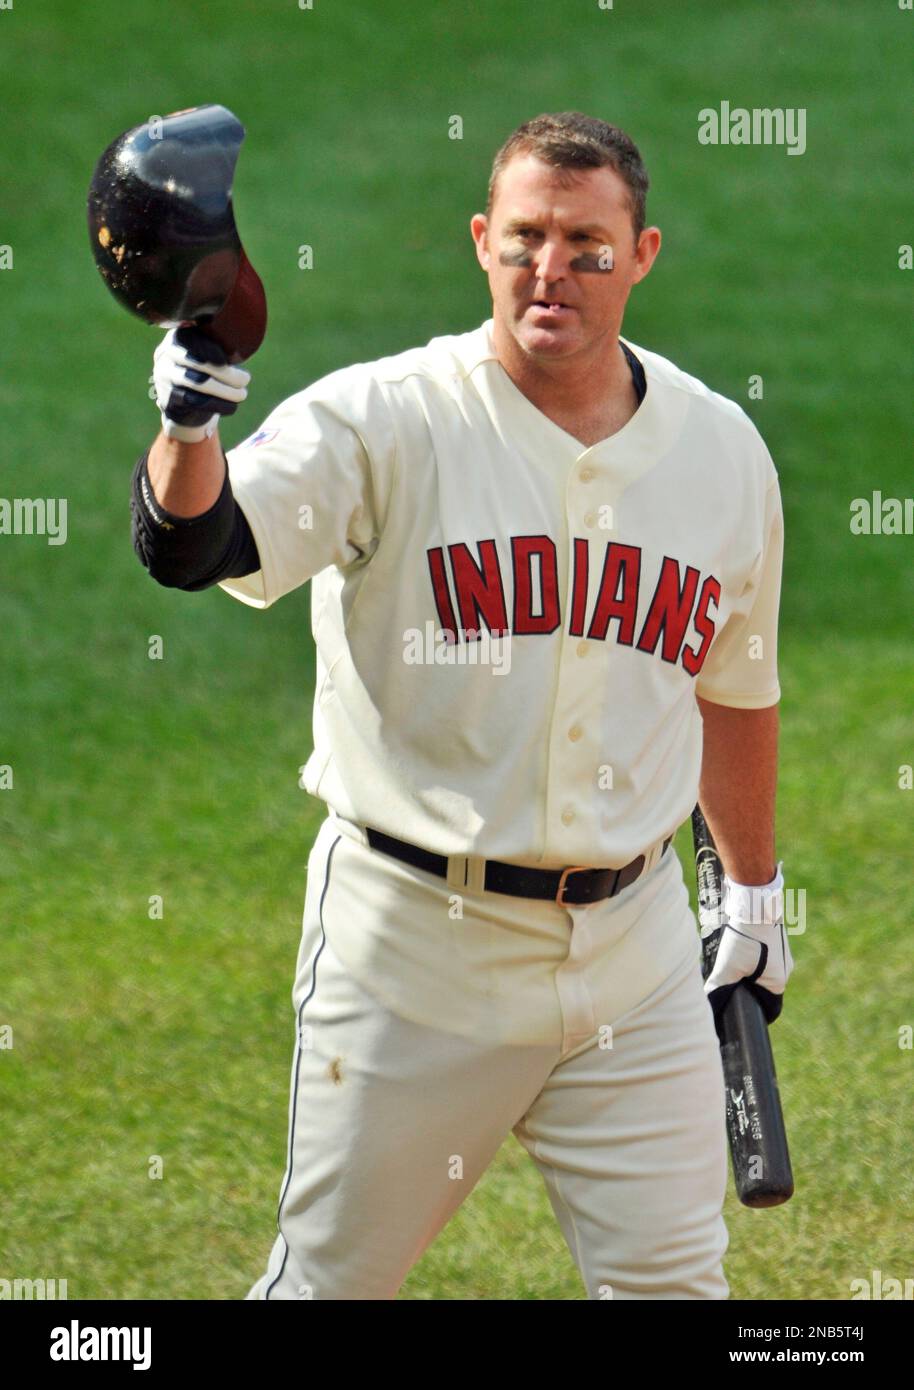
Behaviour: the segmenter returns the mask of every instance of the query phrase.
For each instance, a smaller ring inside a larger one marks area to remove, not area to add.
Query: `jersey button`
[[[577,644],[576,651],[578,657],[583,657],[587,654],[588,648],[588,642],[583,639]]]
[[[585,516],[584,521],[586,526],[593,529],[597,523],[597,515],[594,511],[590,511]]]
[[[573,724],[568,731],[568,738],[572,741],[576,741],[580,739],[583,733],[583,730],[579,724]]]
[[[567,807],[563,810],[561,818],[564,825],[569,826],[572,824],[575,818],[575,812],[569,807]]]
[[[581,469],[579,474],[581,481],[587,482],[592,481],[595,475],[595,472],[593,468],[589,466],[583,466]]]

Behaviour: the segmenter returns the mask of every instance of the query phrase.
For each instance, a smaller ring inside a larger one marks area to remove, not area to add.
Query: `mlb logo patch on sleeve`
[[[261,429],[242,443],[239,447],[254,447],[270,441],[278,435],[279,429]]]

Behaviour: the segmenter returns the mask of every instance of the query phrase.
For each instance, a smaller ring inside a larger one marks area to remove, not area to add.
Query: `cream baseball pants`
[[[553,1210],[591,1299],[726,1299],[729,1291],[721,1263],[729,1240],[722,1215],[727,1169],[723,1074],[712,1016],[701,982],[698,937],[679,862],[673,850],[618,897],[583,908],[455,887],[467,878],[465,858],[450,861],[447,881],[368,847],[364,829],[329,812],[309,856],[302,936],[292,997],[296,1020],[286,1171],[280,1189],[277,1240],[249,1299],[393,1300],[408,1272],[477,1183],[510,1132],[524,1146],[542,1176]]]

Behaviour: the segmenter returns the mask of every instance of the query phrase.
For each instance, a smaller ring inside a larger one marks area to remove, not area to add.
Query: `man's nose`
[[[567,255],[561,246],[553,242],[544,242],[534,258],[534,266],[540,278],[549,282],[561,279],[567,272]]]

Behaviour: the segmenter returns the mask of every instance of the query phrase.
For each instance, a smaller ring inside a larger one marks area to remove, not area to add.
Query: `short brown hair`
[[[618,127],[578,112],[564,112],[553,114],[543,114],[521,124],[508,138],[495,155],[488,187],[486,216],[490,218],[498,178],[509,161],[519,155],[533,155],[560,170],[576,170],[609,166],[616,171],[627,185],[635,243],[645,226],[647,193],[649,186],[649,178],[638,148],[627,134]]]

